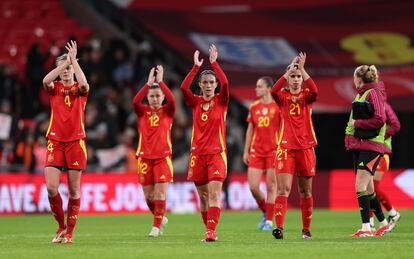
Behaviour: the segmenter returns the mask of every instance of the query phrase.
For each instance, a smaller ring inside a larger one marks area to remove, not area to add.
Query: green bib
[[[380,130],[379,134],[376,137],[369,139],[366,140],[371,141],[382,143],[385,144],[385,138],[384,138],[387,127],[385,123]],[[352,109],[350,115],[349,120],[347,126],[345,130],[345,134],[348,135],[354,135],[355,131],[355,129],[352,125],[351,127],[351,122],[353,118],[353,112]],[[354,100],[354,102],[361,102],[361,103],[365,101],[367,96],[372,89],[368,89],[370,90],[365,91],[363,95],[357,94]],[[386,140],[389,141],[391,145],[391,140],[389,139]]]

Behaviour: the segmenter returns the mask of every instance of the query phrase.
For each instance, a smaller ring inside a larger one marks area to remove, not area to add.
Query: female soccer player
[[[163,228],[169,222],[164,216],[166,209],[166,198],[167,184],[173,180],[173,168],[171,158],[172,153],[171,138],[171,128],[176,107],[174,95],[163,81],[163,67],[159,64],[156,69],[152,68],[150,71],[147,83],[135,96],[133,102],[134,110],[138,118],[138,123],[139,141],[136,156],[138,159],[138,165],[140,177],[140,182],[143,187],[144,194],[149,208],[154,215],[153,226],[149,234],[152,237],[157,237],[163,234]],[[146,96],[149,105],[141,103]],[[164,97],[168,102],[163,106]]]
[[[384,138],[385,139],[384,143],[386,147],[386,150],[384,155],[381,159],[378,166],[373,178],[374,182],[374,188],[376,195],[379,200],[381,204],[388,212],[388,218],[387,220],[391,225],[392,229],[400,218],[400,214],[393,206],[388,196],[381,187],[380,183],[384,174],[388,172],[389,169],[390,157],[392,154],[392,136],[396,134],[400,129],[400,123],[395,113],[390,105],[385,101],[386,127],[386,132]],[[375,231],[373,213],[372,209],[370,212],[370,218],[371,230]]]
[[[182,83],[181,88],[185,101],[192,109],[193,117],[193,132],[191,146],[191,152],[189,165],[188,180],[194,181],[196,187],[199,195],[201,215],[206,226],[205,241],[217,241],[216,227],[218,223],[220,215],[221,194],[223,182],[226,178],[227,172],[226,141],[226,127],[225,123],[227,110],[229,101],[229,90],[228,81],[224,73],[217,62],[218,51],[215,45],[211,45],[209,49],[210,54],[209,59],[212,67],[214,71],[208,70],[202,71],[199,77],[198,84],[202,92],[201,96],[194,95],[190,89],[191,84],[199,69],[203,62],[203,59],[199,60],[199,50],[195,51],[194,56],[194,66],[186,77]],[[220,92],[215,95],[215,90],[218,85],[217,78],[220,83]]]
[[[43,80],[44,87],[50,96],[51,115],[46,137],[48,141],[47,148],[45,170],[45,177],[51,210],[59,226],[52,241],[54,243],[72,243],[72,236],[78,217],[80,206],[80,187],[81,173],[86,167],[87,155],[85,141],[86,136],[84,128],[84,112],[89,91],[89,86],[84,74],[79,65],[76,57],[77,53],[77,45],[75,41],[72,41],[66,45],[68,53],[58,57],[56,61],[57,67],[47,74]],[[64,213],[62,205],[62,199],[59,193],[58,189],[60,182],[60,175],[62,171],[68,171],[68,181],[69,197],[67,213],[67,225],[65,225],[64,218]],[[61,77],[59,81],[55,81],[57,77]],[[77,81],[73,78],[75,74]]]
[[[288,67],[286,72],[275,84],[272,89],[272,95],[281,110],[282,121],[281,126],[279,144],[275,160],[276,173],[277,177],[277,196],[275,204],[276,227],[271,234],[277,239],[283,239],[284,222],[287,206],[287,199],[290,193],[293,177],[296,173],[297,178],[303,226],[302,233],[302,238],[305,239],[311,238],[310,226],[312,215],[313,206],[312,187],[312,180],[315,175],[315,170],[316,160],[314,150],[317,142],[313,127],[311,116],[312,112],[312,103],[315,102],[318,95],[318,90],[316,85],[304,68],[306,57],[306,53],[300,53],[292,62]],[[287,84],[288,88],[282,88]]]
[[[271,93],[271,88],[273,85],[273,79],[267,76],[258,79],[256,85],[256,94],[260,99],[254,102],[250,105],[248,119],[247,117],[248,127],[246,133],[243,160],[248,167],[248,181],[251,192],[263,214],[261,221],[259,222],[258,229],[266,231],[272,231],[272,226],[274,210],[274,204],[276,196],[276,177],[274,167],[274,161],[276,153],[278,140],[277,139],[277,133],[279,129],[280,119],[280,113],[279,108],[272,98]],[[266,173],[266,189],[267,191],[266,202],[263,194],[259,189],[263,172]]]
[[[374,191],[373,177],[382,156],[386,150],[384,143],[386,130],[385,99],[385,91],[383,83],[378,81],[378,75],[376,67],[372,65],[370,66],[364,65],[356,68],[354,74],[354,82],[358,93],[352,104],[352,109],[345,133],[345,143],[346,149],[352,151],[354,162],[354,169],[356,173],[356,190],[362,221],[362,228],[353,234],[354,237],[364,237],[373,236],[370,226],[370,210],[371,208],[382,226],[375,232],[375,236],[382,236],[391,229],[383,213],[379,202]]]

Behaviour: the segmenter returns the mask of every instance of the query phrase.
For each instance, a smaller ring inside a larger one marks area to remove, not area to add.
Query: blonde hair
[[[55,63],[57,67],[59,63],[59,62],[64,61],[67,59],[68,54],[66,53],[57,57]]]
[[[378,73],[377,68],[373,65],[367,66],[369,65],[362,65],[358,67],[357,67],[354,72],[354,77],[358,77],[359,78],[365,83],[377,82],[378,80]]]

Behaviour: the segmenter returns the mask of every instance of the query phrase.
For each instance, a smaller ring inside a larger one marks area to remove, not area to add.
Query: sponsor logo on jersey
[[[74,161],[76,162],[72,163],[73,166],[79,166],[79,165],[78,161]]]

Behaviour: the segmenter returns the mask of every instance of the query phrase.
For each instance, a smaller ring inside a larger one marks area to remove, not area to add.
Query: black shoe
[[[273,228],[272,235],[277,239],[283,239],[283,228],[275,228],[274,230]]]
[[[311,231],[308,231],[302,230],[302,239],[310,239],[312,236],[310,232]]]

